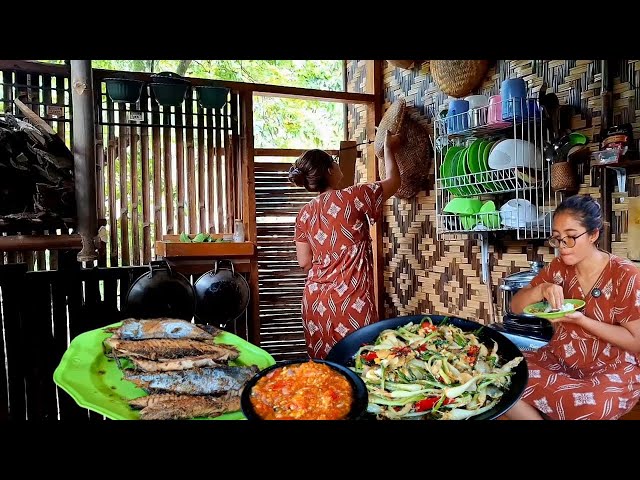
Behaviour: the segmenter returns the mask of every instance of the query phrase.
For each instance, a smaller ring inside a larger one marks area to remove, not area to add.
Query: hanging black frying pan
[[[197,302],[196,311],[196,318],[203,323],[218,324],[222,326],[234,321],[246,311],[250,297],[250,288],[245,278],[240,274],[235,272],[232,261],[220,260],[215,262],[214,269],[203,274],[194,284]],[[221,266],[226,262],[228,266]]]
[[[394,329],[410,322],[417,323],[427,316],[437,325],[447,318],[447,322],[468,332],[475,331],[482,327],[477,335],[480,341],[491,350],[494,340],[498,345],[498,352],[504,363],[523,355],[516,345],[505,336],[493,329],[475,322],[454,317],[447,317],[438,315],[417,315],[413,316],[403,316],[377,322],[361,328],[351,333],[335,344],[325,359],[348,367],[354,366],[354,356],[362,345],[372,343],[384,329]],[[528,381],[528,370],[525,358],[513,370],[514,374],[511,379],[511,384],[498,403],[492,408],[481,414],[470,418],[474,420],[484,420],[495,419],[510,409],[520,398]]]
[[[183,319],[190,321],[194,316],[196,305],[195,292],[193,286],[185,276],[178,272],[173,270],[167,261],[152,261],[149,266],[149,272],[141,276],[130,286],[126,299],[125,313],[130,318],[159,318],[163,317]]]

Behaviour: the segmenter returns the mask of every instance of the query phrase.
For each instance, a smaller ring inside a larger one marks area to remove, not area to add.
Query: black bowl
[[[118,78],[106,78],[105,81],[107,93],[113,102],[136,103],[139,99],[144,82],[139,80]]]
[[[323,363],[345,376],[352,388],[353,394],[353,400],[351,408],[344,420],[356,420],[362,418],[366,412],[368,401],[368,394],[366,386],[361,378],[349,368],[329,361],[316,359],[314,363]],[[256,412],[251,402],[251,392],[257,381],[273,370],[286,366],[305,363],[309,361],[303,360],[291,360],[277,363],[258,372],[244,387],[241,396],[241,408],[244,415],[248,420],[263,420]]]
[[[190,81],[180,75],[173,72],[161,72],[159,73],[150,75],[152,82],[158,84],[181,85],[190,85]]]
[[[228,94],[230,90],[226,87],[204,86],[197,86],[196,89],[198,101],[203,108],[214,108],[218,109],[223,107],[226,103]]]
[[[183,84],[153,83],[149,83],[150,87],[152,90],[158,104],[162,106],[178,106],[182,104],[185,98],[188,86]]]
[[[439,324],[447,319],[448,323],[458,327],[465,331],[475,331],[483,327],[477,335],[480,341],[491,350],[493,346],[493,339],[498,345],[498,352],[503,364],[523,354],[513,342],[497,331],[474,321],[466,320],[454,317],[448,317],[437,315],[415,315],[398,317],[377,322],[361,328],[353,332],[334,345],[325,360],[347,367],[354,366],[354,356],[362,345],[372,343],[383,330],[397,328],[411,322],[416,323],[429,316],[434,324]],[[528,368],[525,358],[512,371],[511,384],[499,401],[494,407],[479,415],[469,418],[476,420],[488,420],[497,418],[506,412],[520,399],[528,381]]]

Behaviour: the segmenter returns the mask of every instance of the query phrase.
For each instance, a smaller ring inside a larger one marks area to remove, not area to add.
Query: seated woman
[[[560,254],[524,288],[513,297],[511,307],[513,312],[520,313],[528,305],[544,300],[554,309],[562,308],[565,299],[581,299],[587,302],[583,310],[568,314],[554,322],[555,332],[549,343],[535,352],[525,352],[529,370],[529,381],[522,398],[506,415],[509,419],[617,419],[632,409],[640,397],[640,272],[632,262],[600,250],[595,246],[603,226],[600,205],[588,196],[577,195],[567,199],[558,206],[553,216],[553,235],[548,244],[559,249]]]

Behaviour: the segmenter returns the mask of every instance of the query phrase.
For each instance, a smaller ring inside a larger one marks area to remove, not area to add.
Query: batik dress
[[[377,182],[352,186],[344,189],[328,191],[319,195],[302,208],[297,217],[295,227],[295,241],[309,243],[312,254],[312,266],[307,275],[302,301],[302,316],[307,349],[310,358],[323,359],[337,342],[356,329],[378,321],[374,291],[374,275],[372,245],[368,226],[380,217],[382,206],[382,186]]]
[[[637,402],[640,395],[640,364],[638,355],[627,351],[593,335],[573,323],[556,322],[554,335],[548,344],[534,352],[525,352],[529,370],[529,381],[522,398],[547,416],[554,419],[616,419],[630,411]],[[640,319],[640,272],[631,262],[611,254],[609,261],[590,291],[583,291],[578,280],[575,267],[567,265],[559,258],[554,259],[530,284],[534,286],[547,282],[562,285],[565,299],[582,299],[587,303],[582,311],[588,318],[614,325],[619,325]]]

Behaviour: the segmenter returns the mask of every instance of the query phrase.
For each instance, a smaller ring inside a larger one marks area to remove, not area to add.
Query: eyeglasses
[[[551,247],[556,248],[571,248],[575,246],[577,239],[588,232],[587,230],[581,234],[576,236],[566,236],[563,238],[552,237],[548,239],[548,242]]]

